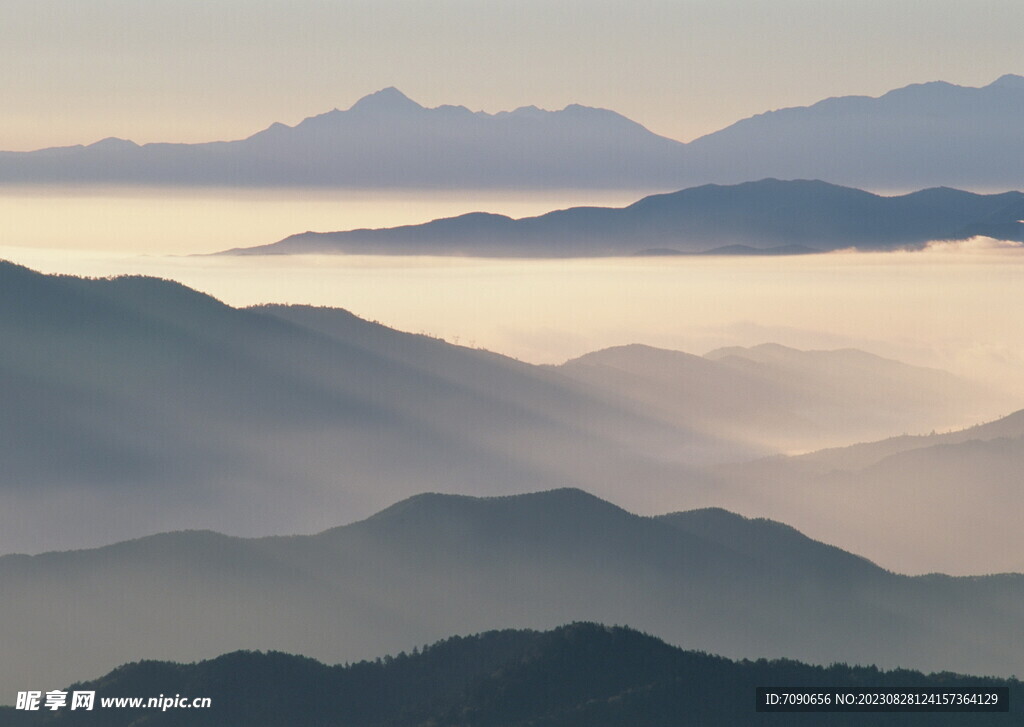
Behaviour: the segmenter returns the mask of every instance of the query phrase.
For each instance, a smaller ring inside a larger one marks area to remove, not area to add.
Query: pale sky
[[[939,80],[970,86],[985,85],[1004,73],[1024,73],[1024,2],[1014,0],[574,0],[6,0],[0,4],[0,149],[21,150],[94,141],[112,135],[148,143],[242,138],[277,121],[292,124],[335,107],[347,108],[362,96],[391,85],[428,107],[449,103],[492,112],[531,104],[556,110],[570,103],[612,108],[663,135],[686,141],[762,111],[848,94],[878,95],[909,83]]]

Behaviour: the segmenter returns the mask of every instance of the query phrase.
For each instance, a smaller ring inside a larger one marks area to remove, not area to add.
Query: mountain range
[[[685,651],[632,629],[577,622],[547,632],[502,629],[467,637],[452,637],[411,653],[330,667],[311,659],[279,653],[235,652],[195,664],[142,661],[125,665],[96,680],[73,685],[73,689],[96,691],[97,699],[170,694],[211,698],[211,708],[187,710],[107,709],[29,713],[0,708],[5,724],[14,727],[68,724],[109,727],[275,727],[286,724],[292,727],[454,727],[458,725],[577,727],[676,727],[683,719],[708,727],[739,727],[804,723],[809,715],[756,713],[753,707],[757,687],[811,689],[832,694],[860,688],[965,689],[989,694],[995,688],[1009,689],[1009,712],[1020,715],[1022,688],[1019,681],[836,665],[818,668],[789,660],[732,661],[699,652]],[[1010,715],[929,712],[913,714],[823,713],[810,717],[819,725],[872,727],[886,725],[943,727],[1004,723]],[[274,695],[272,699],[253,700],[253,694]]]
[[[905,190],[933,186],[956,186],[980,191],[1024,187],[1024,130],[1017,121],[1024,112],[1024,76],[1008,74],[981,88],[965,87],[939,81],[915,84],[888,92],[881,97],[849,96],[826,99],[808,107],[786,108],[753,116],[691,142],[687,147],[687,172],[694,178],[718,182],[737,182],[769,176],[784,178],[817,178],[840,184],[865,187],[875,190]]]
[[[816,663],[844,662],[999,675],[1019,674],[1024,663],[1016,635],[1024,613],[1024,574],[963,578],[898,576],[845,551],[809,539],[779,522],[744,518],[716,508],[643,518],[576,489],[494,498],[425,494],[402,501],[365,520],[310,536],[240,539],[205,531],[170,532],[97,549],[0,557],[0,590],[5,596],[0,622],[0,684],[7,694],[28,684],[52,686],[99,675],[119,664],[141,657],[188,662],[240,649],[282,650],[338,663],[414,648],[449,635],[501,628],[548,628],[576,620],[628,624],[675,644],[732,657],[788,657]]]
[[[697,253],[742,254],[758,253],[795,254],[855,247],[870,250],[917,248],[932,240],[964,240],[978,235],[1024,243],[1024,192],[982,195],[946,188],[928,189],[896,197],[885,197],[820,181],[764,179],[730,186],[708,185],[646,197],[624,208],[577,207],[517,220],[504,216],[479,212],[394,228],[299,233],[272,244],[229,250],[225,254],[278,254],[317,253],[498,256],[503,257],[559,257]]]
[[[396,89],[387,88],[363,98],[347,110],[335,110],[308,118],[292,128],[278,122],[246,139],[195,144],[137,144],[114,137],[89,145],[0,154],[0,183],[80,183],[237,186],[322,186],[394,188],[657,188],[668,185],[678,176],[680,143],[656,135],[613,111],[572,105],[556,112],[527,107],[495,114],[473,112],[463,106],[422,107]]]
[[[141,145],[112,137],[89,145],[0,153],[0,183],[255,186],[320,186],[394,188],[605,188],[651,190],[709,183],[730,184],[768,177],[823,180],[881,191],[952,185],[982,191],[1024,187],[1024,133],[1018,120],[1024,115],[1024,77],[1009,74],[982,88],[963,87],[939,81],[908,86],[875,98],[856,96],[827,99],[813,105],[765,112],[686,144],[656,135],[614,111],[571,105],[557,112],[531,107],[492,114],[449,105],[426,109],[391,87],[369,95],[345,111],[335,110],[308,118],[293,127],[277,123],[243,140],[188,144],[156,143]]]
[[[812,355],[789,350],[774,363],[749,361],[764,349],[712,360],[640,347],[602,353],[559,368],[537,366],[365,321],[343,310],[288,305],[237,309],[178,284],[151,278],[88,279],[44,275],[0,262],[0,460],[0,552],[93,546],[159,531],[203,527],[245,535],[312,531],[364,517],[396,500],[427,490],[483,495],[508,494],[555,486],[577,486],[643,511],[717,504],[707,471],[709,465],[975,422],[1006,412],[1004,399],[962,379],[851,351]]]

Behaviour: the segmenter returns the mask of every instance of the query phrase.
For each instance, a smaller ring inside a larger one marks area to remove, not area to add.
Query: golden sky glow
[[[111,135],[150,143],[243,138],[277,121],[291,124],[334,107],[346,108],[362,96],[393,85],[427,107],[449,103],[492,112],[533,104],[555,110],[571,103],[613,108],[661,134],[685,141],[766,109],[813,103],[827,96],[853,94],[878,95],[907,84],[940,79],[964,85],[985,85],[1004,73],[1023,73],[1018,30],[1024,25],[1024,6],[1016,0],[953,1],[867,0],[852,2],[809,0],[650,0],[641,3],[601,0],[516,1],[440,0],[356,0],[342,3],[319,0],[221,0],[212,3],[193,0],[7,0],[0,4],[0,98],[0,149],[19,150],[92,142]]]

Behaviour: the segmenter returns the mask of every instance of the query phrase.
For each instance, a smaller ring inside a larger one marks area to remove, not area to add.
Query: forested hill
[[[413,653],[350,665],[326,666],[312,659],[277,653],[238,652],[190,665],[150,661],[126,665],[97,680],[71,688],[97,691],[97,701],[103,697],[175,695],[212,698],[211,709],[148,710],[96,708],[92,711],[16,712],[8,708],[0,711],[3,724],[19,727],[30,725],[102,725],[108,727],[214,726],[221,727],[345,727],[454,727],[458,725],[487,727],[643,727],[782,725],[926,726],[1009,724],[1013,714],[759,714],[754,710],[757,686],[845,689],[860,687],[970,687],[985,691],[1000,685],[1011,689],[1010,705],[1019,720],[1024,690],[1020,682],[898,670],[886,672],[871,667],[811,666],[793,661],[735,661],[677,648],[631,629],[579,623],[549,631],[494,631],[475,636],[450,638]]]

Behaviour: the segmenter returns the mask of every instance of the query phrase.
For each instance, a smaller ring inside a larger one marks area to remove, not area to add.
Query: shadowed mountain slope
[[[503,630],[465,637],[451,637],[413,653],[342,666],[326,666],[314,660],[280,653],[236,652],[191,665],[149,661],[127,664],[97,680],[74,685],[103,697],[172,694],[210,697],[211,709],[166,711],[131,709],[29,714],[0,709],[10,727],[34,725],[172,726],[265,727],[287,724],[293,727],[412,727],[465,725],[579,727],[675,727],[683,719],[709,727],[792,724],[942,726],[1001,724],[1011,715],[945,714],[757,714],[753,709],[755,689],[762,686],[810,688],[833,692],[863,687],[966,688],[982,692],[997,687],[1009,687],[1011,712],[1020,714],[1021,685],[1019,681],[838,665],[815,667],[788,660],[732,661],[698,652],[685,651],[628,628],[576,623],[546,632]]]
[[[637,516],[579,490],[554,491],[488,499],[425,493],[399,503],[366,520],[311,536],[242,539],[198,531],[169,533],[92,550],[0,558],[0,589],[5,594],[0,633],[6,648],[0,660],[0,685],[58,684],[100,673],[138,657],[189,661],[243,648],[282,650],[336,662],[407,650],[453,633],[509,627],[546,628],[574,620],[628,623],[674,643],[736,657],[787,656],[818,663],[840,661],[1002,675],[1021,672],[1021,649],[1012,635],[1024,616],[1024,576],[910,578],[889,573],[860,558],[809,539],[782,525],[709,510],[651,518]]]
[[[140,277],[96,280],[44,275],[0,262],[0,405],[5,414],[0,420],[0,552],[94,546],[155,531],[202,527],[243,535],[313,531],[366,516],[389,503],[423,490],[505,495],[550,486],[580,486],[644,512],[717,504],[703,468],[714,463],[746,460],[776,451],[781,437],[759,437],[745,421],[751,407],[694,406],[692,377],[703,387],[698,371],[667,370],[638,388],[615,377],[585,377],[386,328],[339,310],[277,306],[239,310],[176,283]],[[925,373],[890,398],[889,409],[903,412],[896,419],[881,414],[869,392],[885,389],[886,363],[859,383],[871,438],[892,434],[908,418],[919,432],[944,424],[947,411],[935,409]],[[777,402],[761,397],[766,409],[756,420],[843,421],[843,409],[858,398],[855,376],[841,398],[824,398],[812,388]],[[802,421],[784,431],[806,451],[821,442],[814,425]],[[848,428],[830,428],[828,443],[851,440],[865,424],[852,417]],[[721,368],[736,389],[762,386],[755,377]],[[946,378],[951,409],[968,397],[955,379]],[[804,395],[825,413],[815,419],[797,406]],[[964,407],[958,422],[974,418]],[[652,405],[662,384],[666,395]],[[674,360],[687,355],[660,352]]]
[[[496,494],[528,490],[545,483],[618,489],[623,481],[643,483],[638,500],[679,483],[688,462],[706,461],[708,452],[751,452],[705,431],[685,431],[645,417],[548,370],[507,358],[369,324],[341,311],[238,310],[175,283],[145,278],[94,280],[42,275],[0,262],[0,409],[0,454],[5,464],[0,480],[0,550],[90,546],[167,528],[206,527],[248,534],[317,529],[367,515],[390,502],[425,489]],[[319,319],[329,319],[330,331],[314,327]],[[284,318],[306,319],[312,328]]]

